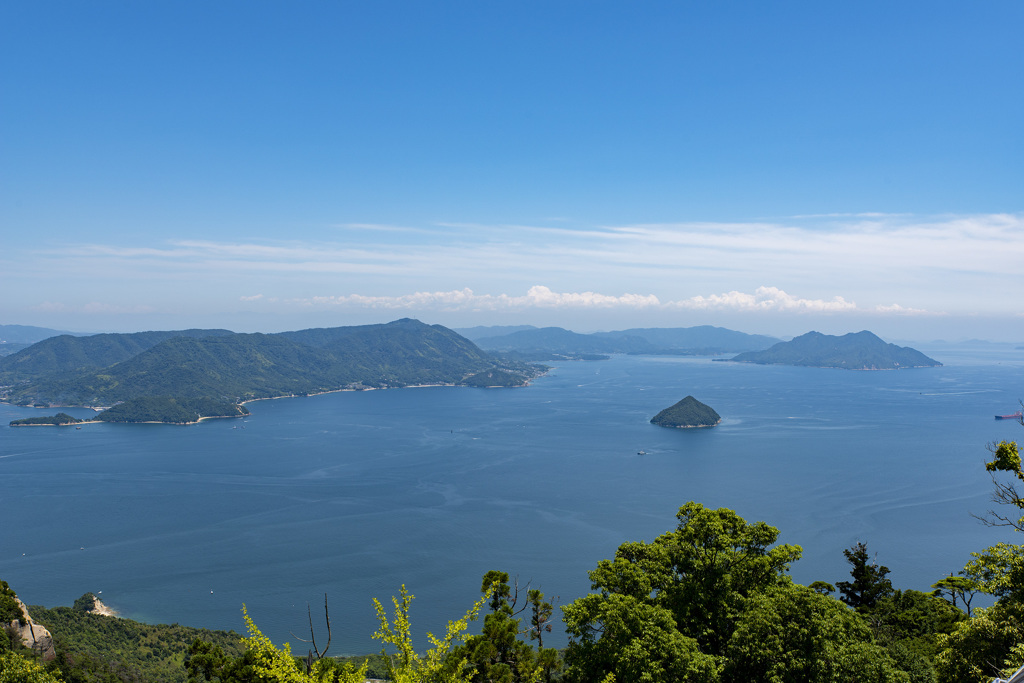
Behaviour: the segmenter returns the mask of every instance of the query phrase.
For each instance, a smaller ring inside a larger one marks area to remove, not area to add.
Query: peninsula
[[[721,422],[721,417],[713,408],[699,401],[690,394],[677,403],[661,411],[650,420],[651,423],[659,426],[673,428],[696,428],[713,427]]]

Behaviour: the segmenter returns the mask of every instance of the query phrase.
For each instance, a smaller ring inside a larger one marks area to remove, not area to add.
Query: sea
[[[124,616],[141,621],[243,631],[242,605],[265,634],[304,653],[312,620],[321,648],[326,638],[323,604],[329,603],[332,654],[377,653],[375,597],[390,611],[403,584],[414,597],[409,614],[419,646],[478,599],[485,571],[507,571],[523,596],[527,587],[540,589],[559,607],[592,590],[587,573],[625,541],[649,541],[675,527],[678,508],[688,501],[735,510],[748,521],[764,521],[780,529],[779,541],[804,548],[790,572],[799,583],[848,579],[843,550],[863,541],[897,588],[922,590],[965,565],[973,552],[1000,541],[1016,542],[1015,531],[984,526],[975,517],[991,507],[986,444],[1024,438],[1021,424],[993,416],[1016,412],[1024,395],[1024,350],[1007,344],[917,345],[944,367],[893,371],[855,371],[717,362],[709,357],[613,356],[609,360],[557,363],[529,387],[512,389],[429,387],[338,393],[252,402],[248,418],[207,420],[192,426],[89,424],[80,427],[0,428],[0,575],[29,605],[68,605],[88,591]],[[724,419],[711,429],[667,429],[649,424],[650,417],[689,394],[714,408]],[[56,411],[1,405],[0,422]],[[557,624],[546,644],[565,645],[565,636]],[[77,418],[92,415],[88,409],[66,409]]]

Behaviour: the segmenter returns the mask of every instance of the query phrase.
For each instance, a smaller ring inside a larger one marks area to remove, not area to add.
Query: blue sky
[[[39,2],[0,6],[0,305],[0,321],[93,332],[213,326],[255,332],[384,321],[406,316],[453,326],[527,323],[585,330],[711,324],[776,335],[871,329],[891,339],[986,338],[1024,341],[1021,265],[1024,257],[1024,63],[1019,43],[1024,7],[1019,1],[978,3],[496,2]]]

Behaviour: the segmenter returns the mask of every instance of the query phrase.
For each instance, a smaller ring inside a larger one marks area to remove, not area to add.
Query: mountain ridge
[[[870,331],[865,330],[838,336],[824,334],[812,331],[786,342],[781,342],[763,351],[741,353],[728,361],[761,364],[775,364],[816,367],[873,370],[916,368],[942,366],[939,362],[910,347],[901,347],[885,342]]]
[[[466,339],[440,325],[428,325],[410,318],[389,323],[342,328],[322,328],[275,334],[192,331],[184,336],[173,333],[138,333],[94,341],[44,340],[42,352],[32,347],[0,361],[0,372],[7,383],[2,399],[21,405],[63,405],[120,406],[96,419],[120,421],[158,421],[163,412],[174,422],[192,422],[204,417],[235,416],[246,414],[239,404],[251,400],[350,389],[379,388],[427,384],[520,386],[542,372],[534,366],[497,360]],[[98,368],[103,361],[124,356],[147,344],[151,345],[117,362]],[[202,414],[200,406],[216,414]]]

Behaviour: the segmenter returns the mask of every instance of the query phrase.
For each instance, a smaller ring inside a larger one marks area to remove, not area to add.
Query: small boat
[[[646,451],[644,450],[639,450],[637,453],[637,455],[646,455]]]
[[[995,418],[997,420],[1011,419],[1020,420],[1022,417],[1022,411],[1015,412],[1017,413],[1006,415],[996,415]]]

